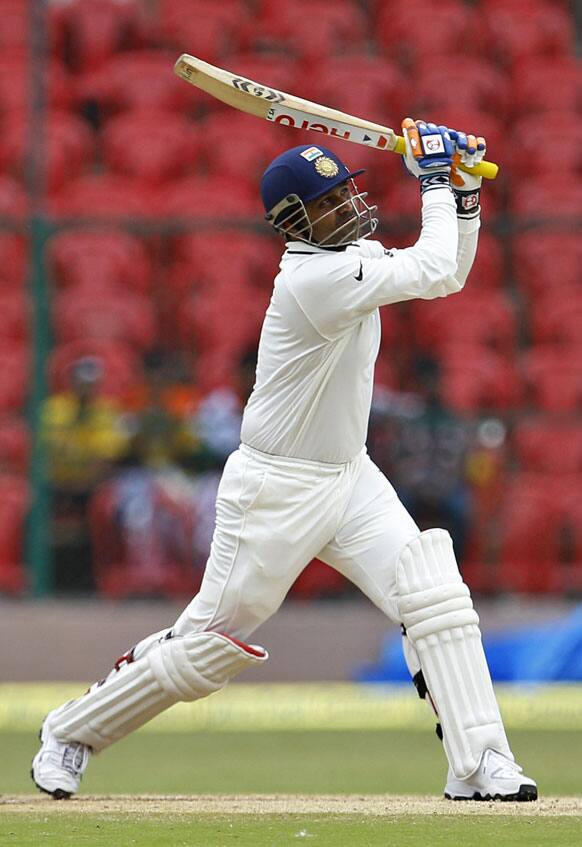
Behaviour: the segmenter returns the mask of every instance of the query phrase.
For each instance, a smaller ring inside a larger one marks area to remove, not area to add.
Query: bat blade
[[[284,100],[282,93],[214,66],[188,54],[184,54],[176,61],[173,73],[231,107],[265,119],[272,103]]]
[[[224,103],[239,110],[284,126],[315,131],[347,141],[386,151],[404,154],[404,140],[390,128],[286,93],[214,66],[188,54],[182,54],[175,64],[174,71],[176,75]],[[497,174],[498,166],[490,162],[483,162],[474,168],[460,168],[493,180]]]
[[[188,54],[183,54],[176,63],[174,70],[178,76],[232,107],[282,125],[317,131],[349,141],[392,151],[397,145],[397,136],[391,128],[379,125],[277,90],[216,67]]]

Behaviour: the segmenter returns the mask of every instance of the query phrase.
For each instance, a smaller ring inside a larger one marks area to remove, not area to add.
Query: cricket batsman
[[[194,701],[218,690],[243,669],[268,661],[266,649],[247,642],[255,629],[275,613],[300,573],[315,556],[341,572],[402,629],[405,658],[418,691],[435,711],[449,767],[444,793],[451,800],[536,801],[538,788],[516,763],[506,736],[482,646],[478,617],[458,568],[449,534],[439,527],[421,532],[398,498],[393,487],[368,456],[365,443],[380,336],[379,309],[401,301],[452,296],[462,290],[475,257],[480,223],[480,178],[457,171],[456,164],[476,165],[485,155],[485,140],[408,118],[401,123],[406,145],[405,165],[418,182],[422,208],[421,234],[414,245],[396,251],[371,238],[377,225],[375,210],[353,180],[363,171],[352,171],[332,152],[319,145],[294,147],[278,156],[262,175],[261,192],[268,222],[284,237],[285,248],[261,332],[255,385],[244,412],[240,446],[227,460],[218,492],[215,531],[201,589],[172,627],[145,638],[118,660],[109,674],[83,695],[49,712],[41,729],[41,747],[32,764],[32,777],[38,788],[59,800],[76,793],[90,758],[179,701]]]

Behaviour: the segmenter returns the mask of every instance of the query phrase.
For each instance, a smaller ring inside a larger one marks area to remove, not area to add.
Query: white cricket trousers
[[[214,630],[244,640],[278,609],[297,577],[313,558],[317,557],[347,577],[391,619],[398,622],[396,602],[396,565],[401,549],[419,533],[419,529],[398,498],[392,486],[363,450],[353,461],[338,465],[270,456],[243,445],[227,459],[217,496],[216,523],[210,554],[200,590],[172,628],[180,636],[193,631]]]

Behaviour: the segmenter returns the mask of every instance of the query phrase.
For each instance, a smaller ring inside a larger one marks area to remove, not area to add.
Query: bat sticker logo
[[[284,100],[284,96],[280,92],[266,87],[244,78],[237,77],[232,80],[232,85],[239,90],[268,101],[281,102]]]
[[[189,82],[193,82],[193,76],[192,69],[187,64],[183,62],[179,62],[176,66],[176,72],[185,80]]]

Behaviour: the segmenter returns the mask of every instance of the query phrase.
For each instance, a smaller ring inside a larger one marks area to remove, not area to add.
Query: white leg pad
[[[498,707],[482,645],[478,617],[473,607],[468,587],[463,582],[457,566],[450,535],[442,529],[433,529],[421,533],[403,549],[398,562],[398,603],[401,620],[418,657],[430,696],[442,726],[444,747],[452,770],[457,778],[466,778],[477,769],[484,751],[488,748],[496,750],[513,760]]]
[[[166,631],[160,640],[159,633],[144,640],[102,681],[92,686],[84,696],[68,703],[48,715],[47,722],[50,729],[59,740],[79,742],[91,747],[94,752],[98,752],[136,729],[176,702],[200,699],[224,687],[229,679],[248,667],[265,661],[269,654],[261,647],[244,644],[225,635],[212,632],[200,632],[168,638]]]

